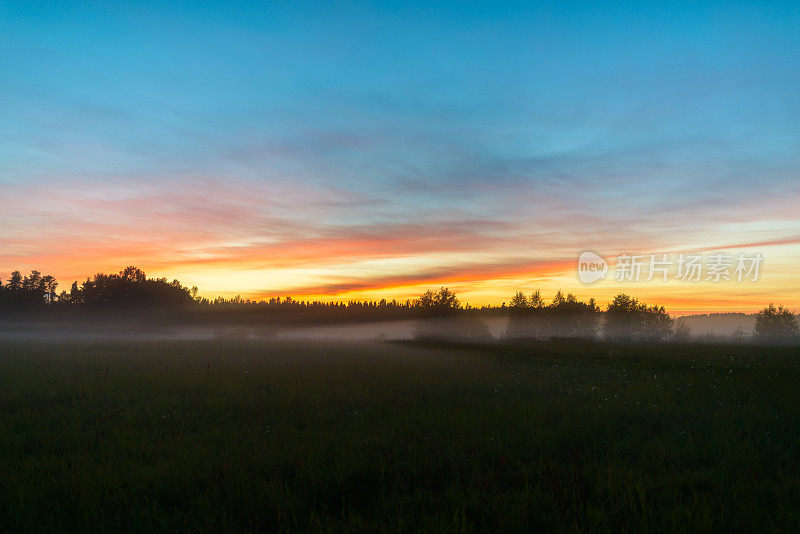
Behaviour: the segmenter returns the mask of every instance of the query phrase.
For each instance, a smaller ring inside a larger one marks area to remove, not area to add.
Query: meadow
[[[622,344],[575,342],[464,344],[401,342],[247,341],[169,341],[64,342],[0,341],[0,531],[200,531],[485,531],[800,530],[800,348],[710,344]]]

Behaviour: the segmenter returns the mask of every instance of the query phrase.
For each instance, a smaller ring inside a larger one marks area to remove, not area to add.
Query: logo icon
[[[581,282],[586,284],[590,284],[602,279],[608,274],[608,263],[600,256],[592,252],[585,251],[580,254],[578,261],[578,277]]]

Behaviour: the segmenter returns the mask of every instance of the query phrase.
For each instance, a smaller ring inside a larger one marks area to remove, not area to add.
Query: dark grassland
[[[371,343],[227,342],[0,343],[0,530],[386,530],[660,530],[800,530],[800,349],[723,345],[619,345],[567,342],[526,345],[441,345]]]

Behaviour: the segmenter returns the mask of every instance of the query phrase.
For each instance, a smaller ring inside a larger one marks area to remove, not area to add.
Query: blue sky
[[[507,283],[558,283],[536,273],[536,262],[569,259],[585,248],[607,247],[606,253],[703,245],[708,248],[798,236],[800,227],[791,207],[800,197],[800,5],[793,3],[484,3],[226,3],[74,3],[0,2],[0,191],[6,199],[0,218],[9,235],[0,244],[0,272],[16,265],[35,266],[72,278],[88,275],[63,244],[69,241],[104,268],[117,262],[138,263],[156,271],[201,278],[210,294],[234,290],[214,281],[233,266],[251,274],[238,280],[242,292],[341,287],[341,277],[383,280],[463,269],[532,263],[527,279],[515,271]],[[294,279],[262,256],[264,245],[344,236],[371,237],[406,235],[412,243],[374,257],[366,244],[350,261],[322,256],[294,266]],[[488,299],[508,290],[505,284],[475,275],[461,290]],[[195,257],[207,258],[215,266],[187,267]],[[413,242],[441,242],[415,251]],[[780,262],[790,263],[786,251],[777,252]],[[587,226],[600,234],[586,237]]]

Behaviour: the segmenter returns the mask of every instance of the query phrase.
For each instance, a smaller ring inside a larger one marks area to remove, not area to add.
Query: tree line
[[[5,284],[0,279],[0,312],[13,314],[45,310],[105,310],[138,311],[160,308],[190,320],[223,321],[251,320],[300,321],[353,321],[407,319],[412,318],[418,321],[416,332],[420,338],[452,337],[482,339],[490,337],[488,328],[480,318],[493,314],[507,316],[506,339],[537,340],[564,338],[605,339],[619,341],[661,341],[667,339],[688,340],[692,335],[684,323],[674,321],[662,306],[648,305],[624,293],[618,294],[602,311],[593,298],[582,302],[574,294],[558,291],[548,304],[538,290],[528,295],[518,290],[507,305],[474,308],[461,304],[455,293],[448,288],[426,291],[416,299],[342,302],[296,300],[290,297],[261,300],[216,298],[212,300],[198,297],[198,287],[185,287],[180,281],[149,277],[139,267],[129,266],[115,274],[99,273],[79,284],[75,281],[68,290],[57,293],[58,283],[54,277],[34,270],[24,277],[19,270],[13,272]],[[800,327],[796,316],[787,308],[770,304],[756,315],[753,340],[770,342],[800,341]]]
[[[4,286],[0,280],[0,310],[7,312],[39,311],[46,308],[64,309],[71,308],[135,309],[157,306],[170,307],[195,303],[197,288],[188,289],[177,280],[168,283],[167,278],[148,278],[142,270],[132,265],[115,274],[107,274],[99,273],[87,279],[80,285],[74,281],[69,291],[64,290],[57,294],[58,283],[52,275],[43,275],[35,270],[23,277],[19,270],[13,272]]]
[[[38,270],[32,270],[29,275],[23,277],[20,271],[14,270],[4,287],[0,279],[0,310],[25,311],[40,308],[56,299],[56,290],[58,283],[52,275],[42,275]]]
[[[509,313],[510,317],[506,333],[506,338],[549,339],[562,337],[595,339],[601,334],[605,340],[652,342],[670,339],[676,341],[690,341],[692,334],[690,328],[683,322],[672,319],[663,306],[648,305],[624,293],[618,294],[602,313],[593,298],[586,302],[579,301],[573,294],[564,295],[559,290],[549,305],[545,303],[538,290],[527,297],[521,292],[517,292],[510,302]],[[756,314],[752,341],[774,343],[800,342],[800,324],[796,315],[787,308],[771,303]],[[734,335],[734,340],[745,341],[747,336],[741,331],[739,336]]]

